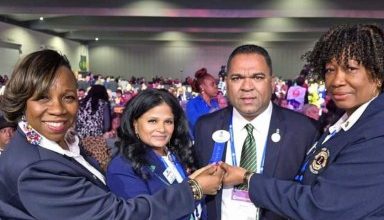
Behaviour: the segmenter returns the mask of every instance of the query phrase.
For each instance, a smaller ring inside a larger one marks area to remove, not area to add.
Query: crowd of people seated
[[[78,92],[78,96],[80,100],[84,97],[92,85],[103,85],[106,89],[109,96],[110,105],[112,113],[122,114],[125,104],[142,90],[148,88],[165,89],[172,93],[178,100],[183,109],[186,111],[187,102],[199,96],[200,92],[196,86],[197,78],[187,77],[184,80],[169,78],[161,76],[154,76],[151,80],[147,80],[143,77],[137,77],[133,76],[128,80],[120,77],[97,75],[90,73],[78,73],[78,81],[79,87]],[[272,97],[273,102],[280,106],[302,113],[318,121],[324,127],[332,121],[328,118],[336,118],[340,113],[332,107],[333,103],[326,94],[324,82],[313,78],[308,74],[308,71],[305,66],[296,79],[283,79],[275,76],[274,87],[274,93]],[[217,90],[217,95],[212,97],[214,103],[218,104],[218,109],[224,108],[228,105],[228,101],[226,97],[226,88],[223,82],[225,75],[225,66],[222,66],[218,75],[214,77]],[[311,109],[311,114],[307,115],[308,109]]]

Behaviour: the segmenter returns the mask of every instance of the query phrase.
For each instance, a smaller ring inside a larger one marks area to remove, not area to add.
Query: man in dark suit
[[[271,59],[268,53],[264,48],[254,45],[244,45],[235,49],[229,57],[227,64],[228,70],[225,80],[227,88],[227,93],[231,106],[216,112],[201,117],[196,124],[195,133],[195,152],[199,168],[211,162],[224,161],[229,164],[241,166],[243,144],[247,137],[248,133],[244,127],[247,123],[253,125],[253,130],[248,134],[254,138],[256,155],[252,162],[255,166],[255,172],[285,180],[290,180],[294,178],[304,157],[305,153],[317,136],[317,130],[315,124],[305,116],[287,109],[272,104],[271,99],[274,84],[273,80]],[[265,209],[256,207],[249,201],[248,192],[234,187],[226,187],[215,196],[208,196],[206,199],[208,219],[221,219],[225,220],[234,219],[261,219],[276,220],[285,218]]]

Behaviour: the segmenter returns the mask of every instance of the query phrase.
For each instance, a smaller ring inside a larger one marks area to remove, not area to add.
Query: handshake
[[[215,164],[211,164],[197,170],[189,176],[190,182],[195,199],[200,200],[203,194],[210,195],[216,195],[217,191],[221,189],[223,185],[226,186],[231,186],[241,184],[247,184],[250,178],[253,173],[252,173],[241,167],[234,167],[222,162]]]

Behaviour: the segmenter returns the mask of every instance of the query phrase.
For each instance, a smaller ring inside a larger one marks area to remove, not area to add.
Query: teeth
[[[62,122],[46,122],[46,124],[52,127],[59,127],[63,126],[64,123]]]

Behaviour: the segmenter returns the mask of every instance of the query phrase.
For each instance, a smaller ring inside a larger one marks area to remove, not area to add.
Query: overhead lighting
[[[98,41],[100,39],[97,37],[96,36],[95,41]]]
[[[44,20],[44,17],[40,17],[39,20],[42,21]]]

